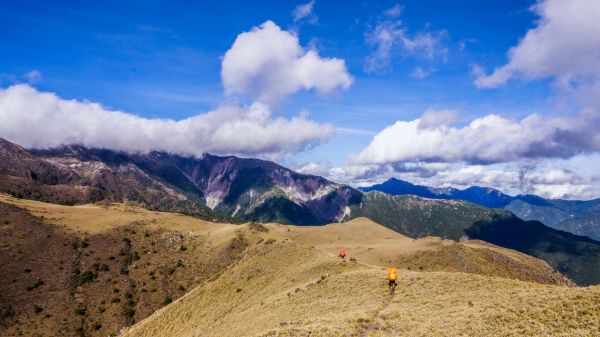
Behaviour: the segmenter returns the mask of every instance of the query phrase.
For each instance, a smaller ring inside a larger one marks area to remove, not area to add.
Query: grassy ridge
[[[195,289],[184,297],[125,331],[125,337],[226,336],[400,336],[554,336],[584,337],[594,336],[600,327],[600,287],[578,288],[542,285],[535,283],[461,273],[400,271],[396,293],[391,296],[387,289],[385,269],[350,261],[342,263],[334,256],[291,241],[280,241],[270,244],[260,244],[248,251],[248,257],[229,268],[217,278]]]
[[[503,210],[486,208],[462,201],[425,199],[413,196],[393,196],[378,192],[369,192],[364,194],[360,203],[352,207],[351,218],[365,216],[398,232],[414,238],[426,236],[436,236],[456,240],[465,237],[482,240],[525,253],[544,260],[554,268],[581,285],[600,284],[600,242],[584,237],[553,229],[535,221],[524,221]]]

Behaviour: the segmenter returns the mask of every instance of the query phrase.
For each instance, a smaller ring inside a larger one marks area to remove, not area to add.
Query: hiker
[[[344,249],[341,249],[339,252],[339,257],[340,257],[342,261],[346,261],[345,260],[346,253]]]
[[[388,279],[389,283],[388,284],[390,288],[390,289],[392,292],[395,288],[397,284],[396,285],[397,273],[396,268],[395,268],[391,267],[393,268],[388,268]]]

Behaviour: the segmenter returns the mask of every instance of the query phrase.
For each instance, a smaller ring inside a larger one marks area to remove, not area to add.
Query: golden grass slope
[[[546,262],[522,253],[477,240],[458,242],[432,237],[428,237],[415,240],[393,231],[366,218],[358,218],[345,223],[332,224],[325,226],[309,227],[289,226],[273,224],[266,225],[271,231],[270,236],[278,238],[288,238],[337,255],[340,249],[344,249],[348,255],[362,262],[382,267],[393,266],[409,270],[430,271],[452,271],[504,277],[550,284],[573,285],[570,281],[552,269]]]
[[[206,249],[229,245],[230,240],[243,235],[248,245],[226,269],[221,269],[180,298],[128,329],[125,336],[468,336],[597,336],[600,328],[600,287],[576,288],[542,261],[523,254],[478,241],[456,242],[436,238],[410,239],[364,218],[356,219],[347,223],[315,227],[246,224],[242,225],[218,224],[171,213],[154,212],[118,204],[107,207],[95,205],[61,206],[0,195],[0,200],[27,210],[44,221],[76,234],[101,235],[135,228],[140,237],[132,241],[132,245],[145,245],[144,229],[178,231],[185,237],[202,243],[202,250],[191,244],[184,254],[200,254],[209,266],[213,257]],[[399,287],[392,297],[387,290],[385,266],[399,266]],[[141,256],[141,261],[153,268],[155,253]],[[340,248],[346,249],[348,261],[341,263],[336,254]],[[167,285],[181,270],[171,276],[161,275]],[[133,295],[143,305],[146,292]],[[147,272],[145,267],[136,271],[131,264],[133,276]],[[140,282],[153,282],[140,277]]]
[[[113,229],[138,224],[153,229],[165,229],[182,231],[186,232],[193,231],[195,235],[206,235],[220,242],[228,240],[235,237],[235,231],[240,227],[232,224],[215,223],[176,213],[150,211],[142,208],[120,204],[113,204],[106,206],[91,204],[73,206],[61,205],[25,199],[16,198],[6,194],[0,193],[0,201],[25,209],[30,213],[47,223],[63,226],[69,230],[85,234],[98,234]]]
[[[453,271],[505,277],[550,284],[572,285],[571,281],[555,271],[542,260],[508,249],[477,240],[458,242],[431,237],[415,240],[393,231],[366,218],[358,218],[348,222],[319,226],[294,226],[275,224],[268,224],[268,237],[294,240],[337,255],[338,250],[344,248],[350,256],[362,262],[378,266],[394,266],[410,270],[429,271]],[[157,212],[120,204],[113,204],[109,207],[96,205],[66,206],[16,198],[5,194],[0,194],[0,202],[6,202],[25,209],[35,216],[42,218],[44,222],[63,226],[69,230],[81,233],[99,233],[133,224],[152,229],[166,229],[192,233],[204,237],[213,245],[221,244],[235,238],[236,231],[246,226],[210,222],[175,213]]]
[[[386,269],[354,262],[341,262],[334,255],[288,240],[268,244],[264,242],[249,249],[246,257],[226,270],[219,276],[198,287],[170,305],[163,308],[126,331],[126,337],[254,336],[570,336],[597,336],[600,329],[600,287],[578,288],[546,285],[502,278],[461,273],[400,271],[399,286],[392,296],[386,287]]]

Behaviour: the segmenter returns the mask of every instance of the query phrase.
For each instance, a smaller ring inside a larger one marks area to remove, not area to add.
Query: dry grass
[[[150,229],[165,229],[192,232],[199,235],[207,235],[214,239],[223,242],[235,237],[236,225],[229,224],[215,223],[175,213],[150,211],[139,207],[124,205],[125,204],[95,205],[91,204],[87,205],[70,206],[54,204],[31,200],[16,198],[6,194],[0,193],[0,201],[25,209],[33,215],[40,218],[46,223],[60,225],[69,230],[81,233],[97,234],[136,223],[142,224]]]
[[[343,247],[349,258],[353,257],[364,263],[382,267],[395,266],[404,269],[422,271],[443,271],[464,272],[494,276],[498,276],[542,283],[553,284],[571,285],[571,282],[555,271],[543,261],[524,254],[480,241],[455,242],[434,237],[428,237],[415,240],[384,227],[366,218],[358,218],[345,223],[314,227],[292,226],[273,224],[268,225],[271,237],[282,239],[288,238],[336,255]]]
[[[119,287],[133,292],[136,307],[135,320],[145,317],[170,299],[174,301],[130,328],[125,336],[397,336],[598,336],[600,329],[600,287],[579,288],[544,284],[571,284],[540,260],[479,241],[455,242],[433,238],[413,240],[363,218],[347,223],[316,227],[248,224],[244,225],[216,224],[176,214],[153,212],[123,205],[61,206],[0,195],[0,200],[25,209],[57,229],[47,228],[52,237],[88,237],[90,246],[76,251],[75,261],[82,271],[90,269],[93,262],[107,263],[111,272],[118,272],[119,251],[124,235],[131,239],[131,249],[140,251],[140,260],[129,264],[129,276],[113,275],[113,282],[119,279]],[[91,335],[105,336],[126,321],[121,310],[122,304],[112,304],[104,290],[113,291],[106,274],[101,274],[96,280],[65,290],[66,302],[80,301],[90,308],[100,305],[107,307],[106,312],[91,319],[90,309],[85,317],[84,329]],[[44,310],[39,316],[34,311],[36,303],[21,286],[18,301],[27,301],[25,320],[13,332],[26,331],[35,324],[35,331],[41,335],[55,335],[60,331],[71,331],[72,327],[53,328],[52,320],[60,318],[58,297],[51,302],[56,308],[40,303]],[[22,272],[25,263],[32,263],[32,274],[23,273],[22,278],[28,280],[43,270],[42,258],[30,254],[20,242],[39,230],[39,224],[32,223],[2,251],[15,267],[10,270]],[[392,297],[387,290],[385,266],[400,266],[399,286]],[[249,247],[233,256],[221,253],[230,251],[239,235],[245,236]],[[180,258],[187,265],[170,276],[168,269]],[[337,253],[340,247],[346,249],[348,262],[340,262]],[[49,279],[33,293],[41,292],[57,283]],[[181,250],[179,242],[171,242],[172,235],[180,236],[186,244],[186,250]],[[97,333],[92,330],[95,319],[106,323]],[[6,230],[18,225],[18,219],[11,219]],[[187,284],[186,294],[176,288],[179,283]],[[150,268],[156,271],[156,280],[149,275]],[[132,282],[137,285],[136,290],[124,286]],[[51,310],[56,310],[49,319],[44,316]],[[156,293],[141,290],[158,288]],[[57,243],[56,252],[65,246]],[[71,322],[72,308],[67,308]],[[149,248],[154,240],[157,248]],[[18,260],[12,256],[20,251]]]
[[[252,236],[243,237],[243,228],[231,225],[207,223],[177,215],[148,212],[132,213],[115,208],[105,209],[90,206],[94,211],[90,213],[87,208],[63,206],[14,199],[13,205],[0,202],[0,336],[101,336],[116,335],[120,329],[146,317],[172,300],[178,298],[241,257],[247,245],[252,243]],[[14,204],[26,205],[45,218],[34,217]],[[76,225],[80,222],[97,224],[102,229],[78,230],[89,225]],[[130,214],[143,214],[137,218]],[[46,223],[49,217],[54,223]]]
[[[545,285],[501,278],[460,273],[435,272],[427,273],[404,271],[400,273],[399,286],[393,296],[389,294],[386,285],[386,273],[385,269],[350,262],[340,263],[334,256],[291,241],[285,241],[270,245],[260,245],[248,252],[249,256],[224,272],[220,277],[193,290],[182,298],[129,329],[126,333],[126,337],[175,336],[431,336],[595,336],[600,328],[600,287],[578,288]]]

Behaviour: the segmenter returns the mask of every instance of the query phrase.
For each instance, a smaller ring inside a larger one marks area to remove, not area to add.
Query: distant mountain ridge
[[[308,225],[322,224],[339,221],[347,211],[346,207],[352,198],[356,198],[361,193],[351,187],[331,182],[321,177],[298,173],[269,161],[239,158],[233,156],[221,157],[207,154],[200,158],[187,157],[161,152],[152,152],[145,154],[132,154],[102,149],[91,149],[75,145],[46,150],[27,150],[0,138],[0,191],[20,197],[65,204],[90,203],[104,200],[121,202],[126,201],[135,202],[149,209],[179,212],[205,218],[232,221],[245,221],[250,220]]]
[[[26,150],[19,146],[0,139],[0,191],[18,197],[68,205],[101,202],[119,202],[130,203],[152,210],[177,212],[215,221],[228,222],[258,221],[300,225],[320,225],[333,222],[342,222],[363,216],[370,218],[391,229],[414,238],[433,236],[456,240],[466,237],[480,239],[518,250],[540,258],[579,284],[600,284],[600,242],[548,228],[539,222],[525,222],[504,209],[485,207],[461,200],[446,200],[403,195],[397,196],[375,191],[365,192],[317,176],[301,174],[269,161],[208,155],[198,158],[186,157],[160,152],[132,154],[102,149],[91,149],[80,146],[70,146],[47,150]],[[504,221],[510,229],[508,237],[532,237],[531,241],[518,244],[518,240],[505,240],[506,233],[497,230],[496,224]],[[491,202],[497,197],[494,191],[475,191],[468,193],[489,197]],[[531,231],[532,226],[541,230]]]
[[[511,196],[492,188],[473,186],[462,190],[454,188],[436,188],[414,184],[395,178],[391,178],[383,183],[358,189],[364,192],[378,191],[393,195],[414,195],[427,198],[436,199],[461,200],[468,201],[485,207],[500,208],[510,211],[523,220],[537,220],[548,226],[575,234],[589,237],[600,241],[600,199],[585,201],[547,199],[534,195],[524,195]]]

